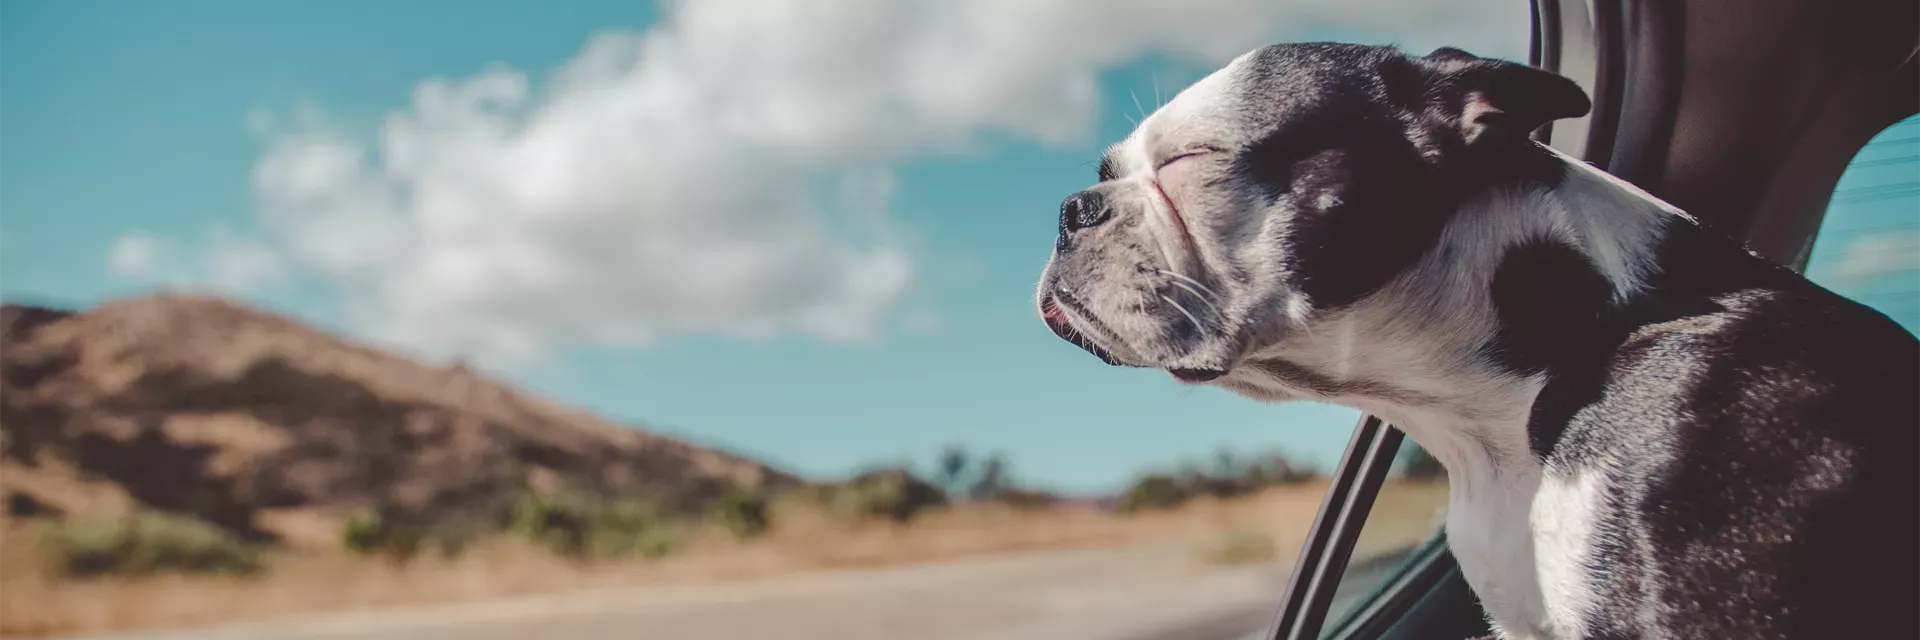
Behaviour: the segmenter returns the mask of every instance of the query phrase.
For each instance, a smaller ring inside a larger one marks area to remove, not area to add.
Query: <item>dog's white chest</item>
[[[1449,545],[1469,585],[1474,589],[1500,637],[1510,640],[1552,640],[1580,638],[1584,632],[1584,621],[1596,599],[1595,586],[1585,570],[1595,538],[1595,517],[1604,494],[1595,476],[1546,474],[1535,466],[1519,470],[1486,471],[1481,477],[1457,477],[1451,492],[1447,527]]]

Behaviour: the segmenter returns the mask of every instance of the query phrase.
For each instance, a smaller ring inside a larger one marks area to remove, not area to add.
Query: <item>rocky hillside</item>
[[[436,367],[382,352],[286,319],[214,298],[167,295],[112,302],[82,313],[6,304],[0,315],[0,490],[10,516],[102,515],[149,509],[193,515],[256,539],[302,544],[336,544],[342,519],[371,508],[389,517],[436,519],[535,492],[647,500],[668,509],[694,510],[730,488],[777,489],[797,484],[797,479],[759,463],[553,405],[461,367]]]

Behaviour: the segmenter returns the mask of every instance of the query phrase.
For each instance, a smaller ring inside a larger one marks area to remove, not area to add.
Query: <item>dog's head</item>
[[[1586,114],[1590,101],[1576,83],[1551,73],[1446,48],[1415,58],[1389,48],[1340,44],[1291,44],[1256,49],[1186,89],[1105,154],[1096,184],[1064,199],[1054,254],[1041,279],[1038,302],[1044,321],[1055,333],[1113,364],[1161,368],[1186,381],[1204,381],[1222,376],[1249,354],[1311,327],[1314,317],[1363,301],[1424,253],[1472,184],[1503,173],[1502,159],[1537,151],[1527,135],[1550,120]]]

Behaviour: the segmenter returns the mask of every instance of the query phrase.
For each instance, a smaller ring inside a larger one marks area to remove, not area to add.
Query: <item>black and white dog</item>
[[[1917,638],[1920,627],[1920,341],[1889,319],[1760,258],[1643,191],[1528,139],[1529,132],[1552,120],[1586,114],[1590,100],[1574,82],[1548,72],[1448,49],[1415,58],[1386,47],[1294,43],[1255,50],[1183,91],[1105,154],[1097,184],[1065,199],[1054,254],[1038,286],[1038,309],[1051,330],[1111,364],[1159,368],[1186,382],[1215,384],[1261,400],[1312,399],[1349,405],[1385,418],[1432,452],[1450,473],[1449,543],[1501,638]]]

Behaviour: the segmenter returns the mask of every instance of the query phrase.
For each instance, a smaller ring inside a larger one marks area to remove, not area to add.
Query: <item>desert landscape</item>
[[[1008,481],[1005,461],[956,449],[933,453],[932,472],[881,466],[844,478],[803,478],[744,457],[549,403],[463,367],[425,365],[218,298],[162,295],[116,301],[82,312],[9,304],[3,311],[0,489],[7,503],[0,538],[0,634],[27,637],[258,624],[473,602],[519,602],[520,609],[565,610],[609,591],[624,594],[620,610],[692,615],[669,604],[699,593],[734,602],[836,592],[819,584],[931,581],[928,588],[1006,597],[1043,567],[1058,594],[1098,594],[1114,585],[1105,571],[1141,570],[1142,595],[1191,576],[1235,595],[1193,605],[1271,598],[1318,507],[1325,480],[1277,454],[1233,455],[1141,475],[1117,496],[1061,496]],[[1400,553],[1431,533],[1445,498],[1445,480],[1417,472],[1389,481],[1356,558]],[[920,623],[951,617],[953,638],[982,617],[1019,618],[969,609],[969,595],[889,605]],[[718,613],[677,622],[689,630],[659,637],[740,637]],[[895,577],[827,578],[882,567],[922,567]],[[866,637],[820,620],[781,623],[820,627],[818,637]],[[873,597],[791,607],[810,616]],[[883,619],[888,613],[854,608],[829,617]],[[1265,587],[1242,586],[1256,568]]]

